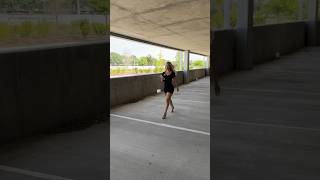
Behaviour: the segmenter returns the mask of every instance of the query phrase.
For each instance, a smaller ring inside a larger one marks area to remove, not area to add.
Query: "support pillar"
[[[244,1],[241,1],[241,3],[238,3],[238,14],[237,35],[237,43],[236,47],[237,51],[236,68],[238,69],[245,70],[252,69],[253,67],[253,37],[252,39],[253,33],[253,20],[254,4],[254,0],[248,0]]]
[[[304,2],[306,1],[302,0],[299,0],[299,21],[303,21],[304,19]]]
[[[185,84],[189,82],[189,72],[190,56],[190,51],[188,50],[189,51],[185,51],[184,54],[184,82]]]
[[[77,5],[76,3],[77,7],[76,6],[77,9],[77,14],[80,15],[81,14],[80,7],[80,0],[78,0],[76,1]]]
[[[310,46],[314,46],[318,45],[317,40],[318,37],[317,37],[318,15],[318,0],[309,0],[308,3],[308,16],[309,14],[308,23],[308,32],[307,45]]]
[[[205,62],[206,68],[206,76],[210,76],[210,62],[209,64],[210,60],[210,56],[206,56],[206,64]]]
[[[231,12],[232,4],[232,0],[224,0],[224,27],[225,29],[229,29],[233,28],[231,26]]]
[[[179,70],[182,71],[184,70],[183,66],[184,67],[183,61],[184,57],[183,59],[184,55],[182,51],[179,52],[180,60],[179,58],[180,62],[180,65]]]

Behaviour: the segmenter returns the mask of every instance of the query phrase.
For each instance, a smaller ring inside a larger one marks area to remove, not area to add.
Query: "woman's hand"
[[[163,82],[163,78],[164,79],[162,75],[160,75],[160,79],[162,83]]]

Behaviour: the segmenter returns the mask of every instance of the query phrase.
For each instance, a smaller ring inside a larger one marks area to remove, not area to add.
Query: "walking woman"
[[[171,98],[172,98],[173,93],[174,91],[174,87],[177,87],[177,91],[179,91],[176,80],[175,79],[176,75],[174,71],[174,67],[171,62],[167,62],[165,66],[165,72],[162,73],[161,78],[161,82],[164,83],[165,100],[166,104],[164,113],[162,119],[166,119],[167,113],[170,104],[171,108],[171,112],[175,111],[174,110],[174,106]]]

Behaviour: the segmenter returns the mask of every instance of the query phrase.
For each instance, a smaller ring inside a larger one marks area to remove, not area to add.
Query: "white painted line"
[[[192,92],[206,94],[204,93],[210,94],[210,88],[207,89],[209,90],[193,90],[187,89],[184,91],[188,92]]]
[[[195,103],[199,103],[210,104],[210,101],[199,101],[191,100],[187,100],[176,98],[172,98],[173,101],[177,100],[178,101],[188,102]]]
[[[301,127],[291,126],[279,125],[273,124],[259,123],[249,122],[245,122],[225,120],[213,120],[213,122],[225,123],[230,124],[245,125],[252,126],[256,126],[271,127],[276,128],[293,129],[297,130],[312,131],[320,131],[320,129],[310,128]]]
[[[177,95],[186,95],[190,94],[195,95],[203,95],[210,96],[210,92],[206,93],[193,92],[183,91],[179,91],[179,92],[175,94]]]
[[[0,170],[8,172],[30,176],[40,178],[51,180],[75,180],[73,179],[67,178],[54,175],[47,174],[33,171],[18,168],[2,165],[0,165]]]
[[[145,120],[135,118],[124,116],[114,114],[110,114],[110,116],[126,119],[131,120],[138,122],[149,124],[155,125],[158,126],[170,128],[179,130],[189,132],[205,135],[211,136],[210,135],[210,133],[202,131],[190,129],[182,127],[175,126],[162,123],[153,122]]]
[[[310,92],[295,91],[287,90],[282,90],[284,91],[278,90],[269,90],[257,89],[253,89],[239,88],[235,88],[223,87],[220,89],[224,90],[228,90],[245,91],[259,92],[274,93],[287,93],[285,94],[289,93],[298,94],[307,95],[305,94],[314,95],[320,95],[320,93]]]

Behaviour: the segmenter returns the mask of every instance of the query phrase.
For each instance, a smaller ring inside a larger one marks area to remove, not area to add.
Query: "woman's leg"
[[[165,100],[166,105],[165,106],[165,111],[163,116],[162,119],[165,119],[166,117],[167,112],[170,102],[170,101],[172,94],[168,93],[166,93]]]
[[[174,106],[172,100],[172,94],[169,101],[169,103],[172,109],[171,110],[172,113],[174,110]]]

